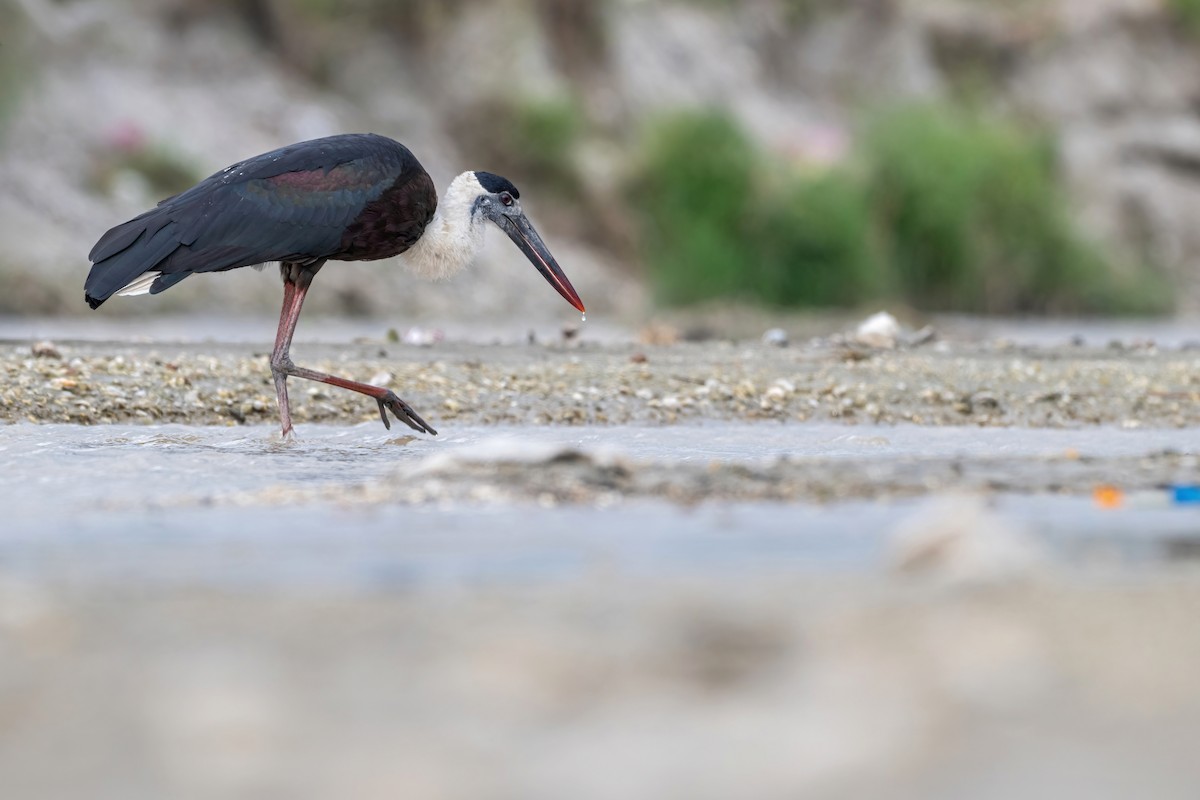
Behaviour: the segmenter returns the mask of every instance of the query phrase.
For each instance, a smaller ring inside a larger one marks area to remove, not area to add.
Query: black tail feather
[[[180,247],[175,223],[163,214],[156,218],[152,212],[108,231],[92,251],[93,265],[85,282],[85,299],[93,310],[145,272],[152,270]]]

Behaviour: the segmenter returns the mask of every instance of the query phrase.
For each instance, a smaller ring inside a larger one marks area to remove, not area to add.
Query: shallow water
[[[1072,450],[1082,458],[1135,457],[1181,447],[1179,431],[1045,430],[712,423],[672,427],[526,428],[460,427],[436,438],[395,435],[370,424],[352,427],[305,426],[298,441],[281,444],[273,427],[245,427],[13,425],[0,428],[0,493],[5,509],[0,557],[6,571],[67,580],[217,584],[424,585],[567,579],[601,569],[638,574],[750,571],[875,569],[886,562],[891,534],[923,501],[851,502],[830,505],[714,502],[688,508],[657,500],[629,500],[601,508],[578,504],[543,509],[532,503],[390,505],[295,501],[297,491],[377,482],[401,465],[444,453],[520,454],[560,445],[662,465],[720,462],[760,463],[779,457],[884,461],[894,459],[1005,456],[1014,468]],[[1137,563],[1190,550],[1199,521],[1194,510],[1162,506],[1101,511],[1086,496],[1012,495],[998,498],[998,510],[1072,561],[1097,555]],[[271,490],[286,490],[287,502],[269,502]]]
[[[1188,452],[1187,435],[1175,430],[1126,430],[1110,428],[1046,430],[816,424],[796,425],[713,422],[693,425],[568,428],[554,427],[458,426],[437,437],[398,435],[373,424],[344,427],[304,425],[295,441],[281,442],[276,427],[125,426],[17,425],[0,427],[0,492],[5,498],[9,517],[28,524],[66,518],[105,507],[163,503],[181,495],[374,479],[399,463],[508,441],[511,452],[562,444],[588,451],[614,450],[634,460],[673,463],[714,461],[752,463],[783,457],[822,459],[863,459],[1004,457],[1014,459],[1039,459],[1071,452],[1082,458],[1132,457],[1171,450]]]

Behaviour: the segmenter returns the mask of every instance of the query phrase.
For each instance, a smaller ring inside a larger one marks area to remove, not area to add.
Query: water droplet
[[[586,314],[581,314],[581,320],[582,322],[586,322]]]

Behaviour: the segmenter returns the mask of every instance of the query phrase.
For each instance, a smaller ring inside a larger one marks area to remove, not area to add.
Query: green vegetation
[[[0,133],[6,120],[14,111],[20,98],[20,94],[31,80],[33,71],[28,32],[22,13],[15,9],[0,3],[0,30],[6,33],[0,35]]]
[[[760,221],[754,233],[767,249],[762,262],[762,279],[755,293],[759,301],[784,306],[852,306],[882,296],[888,288],[886,275],[879,268],[879,256],[870,231],[870,212],[860,182],[842,170],[795,179],[779,197],[768,195],[756,215]]]
[[[104,193],[109,193],[121,172],[132,172],[142,179],[153,196],[161,198],[176,194],[192,186],[204,177],[194,166],[168,148],[154,145],[139,145],[126,149],[114,149],[96,157],[88,182],[93,190]]]
[[[873,123],[864,143],[870,163],[870,198],[895,278],[906,300],[920,308],[998,313],[1027,312],[1081,313],[1150,311],[1163,304],[1160,281],[1145,275],[1138,290],[1094,245],[1084,240],[1071,223],[1066,199],[1055,179],[1051,149],[1045,141],[1001,120],[942,107],[915,106],[884,114]]]
[[[799,306],[846,305],[876,294],[880,287],[867,235],[868,221],[864,195],[855,183],[839,172],[772,182],[768,164],[730,120],[716,115],[684,116],[672,119],[653,132],[635,198],[646,224],[644,240],[652,278],[661,298],[668,303],[687,303],[722,297],[740,297],[774,305]]]
[[[515,161],[524,162],[515,164],[522,174],[528,174],[535,180],[562,186],[574,184],[574,170],[572,164],[572,150],[581,132],[583,118],[575,105],[567,100],[546,100],[537,102],[529,102],[513,105],[511,127],[506,128],[505,146]]]
[[[741,293],[743,264],[750,262],[746,249],[750,209],[753,198],[757,154],[731,121],[721,116],[681,116],[665,122],[653,135],[635,198],[644,217],[647,255],[651,266],[651,276],[662,299],[672,303],[686,303]]]
[[[780,307],[855,306],[888,296],[920,309],[1002,313],[1045,312],[1068,313],[1157,311],[1170,305],[1162,280],[1151,271],[1122,272],[1073,229],[1064,196],[1055,182],[1050,148],[1039,138],[999,121],[945,107],[907,107],[878,116],[868,128],[856,163],[813,172],[797,169],[759,151],[731,121],[717,114],[685,114],[664,121],[648,135],[634,196],[643,221],[642,245],[654,284],[662,301],[679,304],[735,296]]]
[[[1200,0],[1167,0],[1167,6],[1171,12],[1191,36],[1200,38]]]
[[[142,177],[155,194],[167,196],[181,192],[198,182],[203,176],[191,165],[171,151],[161,148],[149,147],[128,155],[118,163],[118,167],[131,170]]]
[[[464,119],[455,127],[463,139],[464,148],[488,168],[503,174],[520,175],[523,182],[533,183],[550,190],[568,192],[577,189],[578,179],[573,152],[583,128],[583,117],[577,106],[569,100],[547,99],[516,99],[485,104],[470,110],[470,119]]]

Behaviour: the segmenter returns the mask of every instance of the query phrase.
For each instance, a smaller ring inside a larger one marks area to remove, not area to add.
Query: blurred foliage
[[[30,39],[24,16],[17,9],[0,2],[0,131],[2,131],[4,123],[16,106],[20,93],[30,82],[30,72],[33,66],[30,54]]]
[[[861,182],[842,168],[813,175],[793,178],[782,192],[761,197],[751,233],[764,249],[756,295],[763,302],[791,307],[820,306],[849,307],[882,296],[890,288],[870,228],[870,211]]]
[[[32,272],[27,268],[11,262],[0,261],[0,314],[24,315],[43,314],[50,315],[68,313],[79,309],[71,307],[71,300],[77,297],[82,299],[82,291],[77,295],[65,293],[62,283],[53,276]]]
[[[991,119],[946,107],[920,106],[879,115],[864,138],[858,166],[840,166],[813,173],[797,169],[755,148],[729,118],[714,114],[684,114],[664,120],[648,134],[633,197],[643,221],[642,247],[657,293],[664,302],[680,304],[737,296],[777,306],[854,306],[889,295],[919,309],[997,313],[1048,312],[1065,313],[1158,311],[1170,305],[1163,281],[1151,270],[1123,273],[1073,230],[1064,196],[1055,182],[1050,147],[1040,138]]]
[[[153,198],[163,198],[175,195],[191,187],[205,176],[191,164],[168,148],[152,144],[144,144],[126,148],[115,148],[99,154],[94,160],[89,178],[91,190],[106,194],[111,193],[122,175],[132,174],[145,184],[146,189]]]
[[[470,109],[468,116],[453,126],[467,151],[481,164],[480,168],[508,175],[517,175],[544,188],[561,192],[576,191],[579,186],[579,178],[574,161],[574,149],[582,132],[584,121],[580,110],[570,99],[539,99],[515,98],[478,105]]]
[[[686,114],[669,119],[651,133],[634,197],[643,218],[646,255],[660,299],[670,303],[691,303],[713,298],[739,297],[780,306],[850,305],[878,295],[884,283],[870,244],[868,211],[860,184],[840,171],[810,175],[780,173],[779,165],[766,158],[728,118],[713,114]]]
[[[996,313],[1029,312],[1050,313],[1134,312],[1161,310],[1167,297],[1153,270],[1142,270],[1134,280],[1108,261],[1099,248],[1083,239],[1071,221],[1067,201],[1056,181],[1050,142],[1002,120],[946,106],[906,107],[880,115],[870,127],[864,146],[870,166],[869,193],[876,220],[897,283],[907,301],[918,308]]]
[[[520,103],[515,106],[511,128],[506,137],[508,146],[517,160],[525,162],[518,165],[537,180],[551,183],[573,185],[576,181],[571,159],[572,151],[582,130],[583,120],[577,107],[569,99]]]
[[[1189,34],[1195,37],[1200,37],[1200,0],[1166,0],[1167,7]]]
[[[843,7],[841,0],[777,0],[783,21],[790,27],[795,28],[805,27],[832,10],[837,10]]]
[[[740,294],[744,282],[742,274],[743,263],[754,263],[744,249],[759,157],[749,142],[728,118],[717,115],[683,115],[669,119],[652,131],[633,198],[643,217],[646,254],[657,293],[666,303],[687,303]]]

